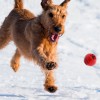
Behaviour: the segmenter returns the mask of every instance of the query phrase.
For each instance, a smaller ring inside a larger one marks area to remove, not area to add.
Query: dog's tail
[[[21,9],[23,9],[23,0],[15,0],[15,4],[14,8]]]

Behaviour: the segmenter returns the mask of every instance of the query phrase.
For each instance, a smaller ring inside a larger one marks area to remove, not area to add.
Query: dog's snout
[[[61,27],[57,26],[55,26],[54,29],[56,32],[60,32],[61,31]]]

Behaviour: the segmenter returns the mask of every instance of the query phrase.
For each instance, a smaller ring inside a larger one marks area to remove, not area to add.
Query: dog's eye
[[[53,18],[51,17],[53,17],[53,14],[51,13],[49,13],[49,17]]]
[[[65,15],[62,15],[62,18],[65,18]]]

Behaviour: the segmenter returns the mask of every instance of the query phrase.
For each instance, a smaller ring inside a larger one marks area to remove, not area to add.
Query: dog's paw
[[[15,62],[16,61],[11,61],[11,66],[15,73],[16,72],[17,72],[19,68],[20,64]]]
[[[58,88],[56,87],[58,86],[46,86],[45,89],[47,91],[51,93],[52,93],[56,92]]]
[[[48,62],[46,65],[46,69],[51,70],[55,69],[57,67],[57,63],[55,62]]]

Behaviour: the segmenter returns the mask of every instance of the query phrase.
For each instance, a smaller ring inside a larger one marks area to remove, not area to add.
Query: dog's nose
[[[55,26],[54,29],[56,32],[60,32],[61,31],[61,27]]]

